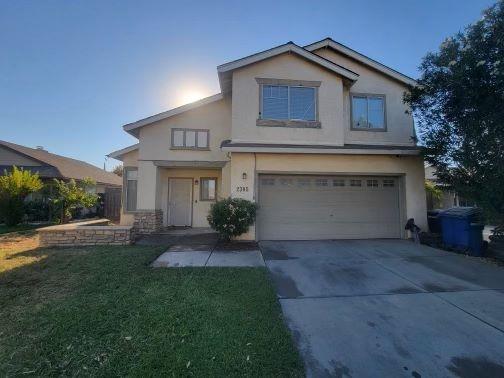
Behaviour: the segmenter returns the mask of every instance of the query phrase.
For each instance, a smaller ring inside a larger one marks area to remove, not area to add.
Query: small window
[[[293,184],[293,180],[289,178],[281,178],[280,181],[280,185],[285,186],[292,186]]]
[[[307,178],[301,178],[299,179],[298,180],[298,186],[303,187],[305,187],[310,186],[311,182],[311,180]]]
[[[350,180],[350,186],[355,187],[361,187],[362,185],[362,184],[361,180]]]
[[[344,187],[345,185],[345,180],[341,179],[333,179],[333,187]]]
[[[357,129],[385,129],[385,97],[377,95],[351,95],[352,107],[352,128]]]
[[[392,179],[384,179],[383,182],[383,187],[394,187],[395,185],[395,181]]]
[[[261,184],[265,186],[273,186],[275,183],[275,179],[271,178],[262,178],[261,180]]]
[[[215,178],[201,178],[200,181],[201,189],[200,196],[200,200],[203,201],[212,201],[216,200],[216,191],[217,179]]]
[[[316,179],[315,181],[315,185],[321,187],[327,187],[328,185],[328,180],[326,179]]]
[[[372,179],[371,180],[367,180],[367,187],[378,187],[378,180]]]
[[[208,149],[209,143],[209,134],[208,130],[181,129],[172,129],[172,147],[182,149]]]
[[[261,118],[275,120],[291,120],[316,121],[316,89],[313,87],[274,85],[262,85],[262,91]]]
[[[126,211],[136,211],[137,207],[137,190],[138,170],[135,168],[124,168],[125,180],[125,207]]]

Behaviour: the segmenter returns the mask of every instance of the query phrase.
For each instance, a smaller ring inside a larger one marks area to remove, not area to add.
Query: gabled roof
[[[135,122],[124,125],[123,128],[125,131],[138,138],[139,133],[138,129],[146,125],[177,115],[196,108],[202,106],[218,101],[223,99],[223,95],[220,93],[202,99],[167,111],[139,120]]]
[[[114,151],[108,154],[107,156],[118,160],[122,161],[122,156],[128,153],[139,149],[139,143],[135,143],[137,144],[132,145],[116,151]]]
[[[50,153],[41,149],[35,149],[4,141],[0,140],[0,145],[24,156],[35,160],[41,164],[41,166],[27,166],[26,169],[39,173],[40,177],[45,178],[60,178],[81,180],[88,177],[98,182],[96,183],[122,186],[122,178],[110,172],[108,172],[88,163],[78,160]],[[0,165],[5,165],[1,160]]]
[[[292,42],[287,43],[234,61],[218,66],[217,69],[222,93],[226,93],[231,91],[231,83],[232,77],[231,72],[236,69],[252,64],[286,53],[293,53],[298,55],[305,59],[321,66],[353,82],[357,80],[359,76],[358,74],[344,67],[334,63],[307,50],[299,46]]]
[[[364,64],[374,69],[407,85],[416,85],[416,81],[412,78],[397,71],[350,48],[330,38],[326,38],[322,40],[305,46],[303,48],[311,52],[323,48],[330,48],[338,52]]]

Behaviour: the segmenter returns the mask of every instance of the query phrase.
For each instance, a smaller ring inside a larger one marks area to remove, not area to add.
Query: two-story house
[[[243,239],[263,240],[369,238],[401,238],[406,236],[404,226],[407,218],[413,218],[420,227],[426,227],[426,208],[423,160],[416,145],[413,119],[403,101],[403,95],[414,80],[329,38],[301,48],[292,42],[221,65],[217,69],[222,93],[123,126],[125,131],[138,138],[139,144],[109,154],[124,163],[124,187],[122,224],[137,222],[144,232],[164,226],[206,227],[208,210],[215,200],[229,196],[246,198],[260,204],[256,224]]]

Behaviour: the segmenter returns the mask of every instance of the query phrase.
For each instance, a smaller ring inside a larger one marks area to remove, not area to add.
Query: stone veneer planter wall
[[[134,220],[133,227],[135,228],[135,232],[139,234],[149,234],[153,232],[157,231],[161,229],[163,225],[163,214],[162,210],[158,209],[156,210],[137,210],[134,214]]]
[[[38,229],[40,245],[45,247],[52,246],[79,246],[102,245],[128,245],[134,243],[135,239],[135,231],[133,226],[123,226],[107,225],[111,222],[107,219],[96,220],[53,226]]]

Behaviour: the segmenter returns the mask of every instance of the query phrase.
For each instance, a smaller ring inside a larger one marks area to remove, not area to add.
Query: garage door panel
[[[260,177],[259,186],[259,201],[258,222],[259,238],[265,240],[337,239],[341,238],[400,238],[400,215],[397,179],[392,177],[306,176],[281,176],[269,175]]]

